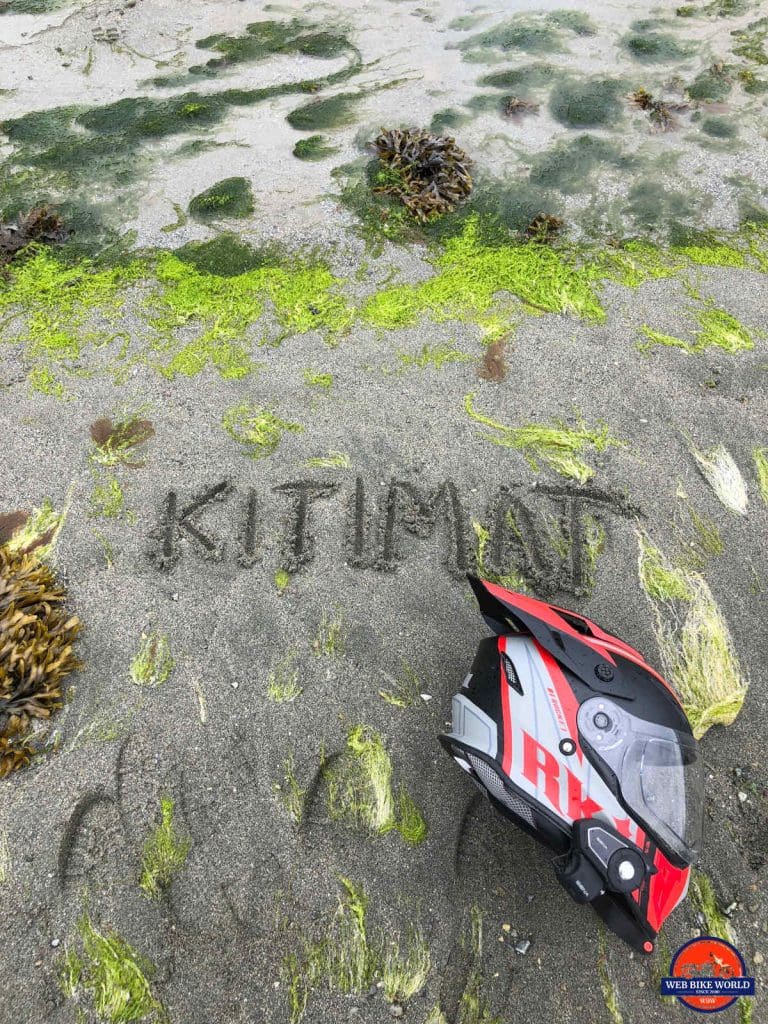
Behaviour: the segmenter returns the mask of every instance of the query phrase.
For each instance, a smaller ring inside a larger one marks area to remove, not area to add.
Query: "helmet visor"
[[[579,708],[577,723],[585,750],[600,774],[616,781],[622,802],[656,843],[674,860],[689,864],[697,860],[702,826],[703,798],[703,777],[695,740],[692,735],[636,717],[605,696],[587,699]]]

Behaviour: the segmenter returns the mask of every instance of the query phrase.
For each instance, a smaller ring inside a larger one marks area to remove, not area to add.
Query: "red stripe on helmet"
[[[649,924],[657,933],[666,919],[681,901],[686,893],[691,868],[680,869],[671,864],[658,848],[653,862],[658,871],[650,877],[646,915]]]
[[[497,647],[499,652],[501,701],[503,725],[503,745],[502,768],[506,775],[510,777],[512,762],[512,734],[509,689],[509,684],[504,667],[504,660],[501,656],[505,650],[505,637],[499,636]]]

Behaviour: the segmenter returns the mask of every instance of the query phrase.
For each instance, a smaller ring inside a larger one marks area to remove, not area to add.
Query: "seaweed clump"
[[[65,226],[59,214],[46,205],[35,207],[24,214],[17,215],[15,223],[0,225],[0,267],[9,262],[19,252],[33,243],[48,244],[61,244],[69,238],[71,233]]]
[[[140,887],[148,898],[158,898],[185,864],[191,847],[191,840],[178,834],[174,821],[174,803],[169,797],[162,797],[160,803],[162,821],[144,843]]]
[[[529,100],[514,95],[509,97],[505,103],[504,110],[504,115],[517,124],[522,123],[523,116],[537,114],[539,111],[539,103]]]
[[[73,643],[81,628],[80,620],[64,610],[65,590],[56,583],[51,569],[30,553],[12,551],[6,544],[0,548],[0,778],[26,764],[35,752],[33,721],[50,717],[51,713],[62,706],[62,680],[80,664],[73,652]]]
[[[322,769],[327,788],[328,809],[332,820],[344,820],[374,835],[381,835],[396,830],[409,845],[418,845],[427,838],[427,825],[418,808],[403,785],[395,795],[392,785],[392,763],[381,735],[369,727],[359,724],[350,730],[347,739],[347,748],[340,758]]]
[[[460,202],[469,196],[473,183],[469,170],[472,162],[468,155],[456,145],[455,138],[448,136],[435,136],[426,131],[415,129],[383,129],[374,141],[379,160],[390,173],[374,188],[375,193],[396,196],[415,218],[422,222],[428,222],[453,211]]]
[[[90,434],[95,446],[91,456],[93,462],[110,467],[122,464],[135,468],[143,466],[143,462],[132,461],[133,449],[144,443],[154,436],[154,427],[151,421],[135,416],[128,416],[115,422],[108,418],[99,418],[91,424]]]
[[[374,982],[373,992],[381,988],[394,1016],[402,1016],[404,1003],[418,995],[427,982],[431,967],[430,950],[418,926],[411,927],[407,941],[378,932],[372,933],[368,927],[368,898],[363,888],[345,877],[338,876],[343,889],[334,917],[327,922],[322,937],[314,939],[304,938],[303,951],[287,956],[284,962],[284,974],[289,994],[291,1024],[297,1024],[304,1016],[310,996],[323,988],[349,995],[366,993]]]
[[[532,469],[537,472],[539,468],[538,462],[542,461],[559,474],[583,484],[594,476],[595,470],[580,457],[585,448],[591,447],[600,453],[610,446],[618,447],[624,444],[609,433],[607,425],[601,424],[596,428],[589,428],[582,419],[574,429],[559,421],[552,425],[531,423],[520,427],[511,427],[493,420],[477,411],[474,406],[474,394],[470,393],[465,396],[464,404],[465,412],[475,421],[491,429],[496,433],[480,435],[482,439],[501,446],[521,450]]]
[[[650,120],[655,127],[664,132],[672,131],[678,127],[678,122],[674,116],[674,112],[680,112],[688,109],[687,104],[677,103],[668,103],[660,99],[656,99],[644,87],[634,91],[630,96],[631,102],[641,110],[648,113]]]
[[[132,1021],[149,1021],[159,1024],[168,1020],[165,1008],[152,992],[151,981],[154,970],[153,966],[114,931],[99,932],[85,912],[78,923],[78,932],[84,949],[81,955],[74,946],[66,950],[60,973],[60,982],[64,995],[78,1004],[78,1020],[84,1012],[84,1004],[90,1002],[97,1019],[114,1024],[127,1024]]]
[[[712,725],[730,725],[741,711],[748,688],[748,680],[742,673],[728,625],[703,576],[674,564],[656,547],[645,533],[638,531],[639,579],[654,611],[656,635],[663,667],[679,696],[696,738],[700,739]]]
[[[194,197],[189,204],[189,212],[195,219],[205,222],[219,217],[244,218],[250,215],[255,210],[253,195],[250,182],[242,177],[231,177],[220,181]]]

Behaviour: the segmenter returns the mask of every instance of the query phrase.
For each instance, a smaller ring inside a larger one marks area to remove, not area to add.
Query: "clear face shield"
[[[703,774],[695,740],[691,735],[638,718],[609,698],[601,696],[588,699],[579,707],[577,725],[590,759],[603,776],[609,773],[617,780],[622,802],[654,841],[675,860],[690,864],[698,858],[703,812]]]

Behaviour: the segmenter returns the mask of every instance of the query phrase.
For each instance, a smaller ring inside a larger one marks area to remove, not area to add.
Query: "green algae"
[[[746,264],[746,255],[744,251],[735,247],[726,241],[719,239],[715,233],[698,233],[686,232],[685,236],[670,248],[672,254],[681,256],[692,263],[704,266],[730,267],[743,268]]]
[[[89,260],[71,262],[41,247],[31,246],[26,250],[27,258],[15,261],[10,273],[0,280],[0,326],[16,325],[19,332],[6,338],[24,344],[27,357],[33,364],[29,378],[32,389],[62,398],[67,395],[59,379],[60,373],[73,370],[86,352],[109,345],[116,338],[115,328],[121,317],[127,290],[145,272],[144,264],[138,260],[111,267],[99,266]]]
[[[422,688],[420,681],[415,671],[405,659],[401,659],[404,678],[396,678],[388,674],[387,678],[391,684],[391,689],[380,689],[377,694],[387,703],[394,707],[405,708],[412,706],[415,702]]]
[[[624,210],[642,231],[671,231],[676,223],[694,217],[700,209],[697,205],[694,190],[684,193],[670,188],[661,181],[651,179],[646,176],[641,180],[637,180],[629,189]]]
[[[285,119],[295,130],[321,132],[345,126],[354,121],[356,114],[356,106],[366,96],[364,92],[358,93],[341,93],[325,98],[314,99],[290,112]]]
[[[606,540],[606,532],[603,526],[595,517],[588,515],[585,519],[585,527],[584,550],[585,557],[584,574],[584,587],[587,594],[591,594],[595,585],[599,560],[605,548]]]
[[[649,598],[658,602],[668,602],[676,600],[690,601],[692,597],[692,590],[685,570],[673,564],[658,547],[653,544],[647,534],[638,531],[639,557],[639,576],[642,587]]]
[[[308,468],[330,469],[332,468],[349,469],[352,463],[349,454],[337,450],[331,449],[326,456],[313,457],[307,460],[305,464]]]
[[[481,225],[475,216],[465,222],[461,234],[447,240],[435,259],[436,275],[421,284],[397,286],[380,291],[367,300],[361,312],[362,319],[373,326],[388,330],[414,325],[423,313],[437,322],[452,319],[474,320],[495,311],[506,321],[506,329],[511,329],[515,321],[515,312],[501,309],[495,301],[497,293],[508,292],[531,310],[542,312],[568,312],[592,322],[602,322],[606,316],[589,278],[564,256],[545,245],[536,243],[485,244],[482,240]]]
[[[532,469],[537,472],[539,459],[560,475],[585,483],[594,475],[594,469],[581,458],[581,453],[588,448],[601,452],[612,446],[619,446],[623,443],[611,436],[607,425],[603,424],[596,428],[590,428],[581,420],[574,429],[561,422],[548,426],[537,424],[529,424],[519,427],[511,427],[493,420],[476,411],[473,404],[474,394],[465,395],[464,409],[471,419],[491,429],[493,433],[481,434],[481,438],[499,446],[521,450]]]
[[[304,428],[299,424],[284,420],[275,415],[272,411],[253,406],[248,403],[242,403],[225,411],[222,420],[223,429],[245,449],[245,454],[255,460],[266,458],[274,453],[279,445],[284,432],[300,432]]]
[[[333,375],[330,373],[317,372],[306,368],[303,372],[303,378],[306,385],[324,390],[330,390],[333,386]]]
[[[430,366],[438,370],[447,364],[454,363],[469,362],[473,360],[473,356],[456,348],[455,343],[436,344],[432,345],[425,343],[418,354],[414,355],[404,352],[398,352],[398,358],[401,364],[407,368],[414,367],[420,369],[425,369]]]
[[[180,835],[174,822],[174,803],[170,797],[162,797],[160,801],[161,821],[144,844],[139,885],[143,892],[150,898],[158,898],[164,890],[168,888],[176,874],[184,867],[192,845],[191,839]]]
[[[423,817],[405,788],[401,786],[396,795],[392,788],[392,764],[381,734],[366,726],[358,725],[349,730],[345,754],[324,768],[323,775],[326,784],[329,813],[332,819],[344,820],[361,829],[382,836],[395,829],[409,845],[418,845],[426,839],[427,827]]]
[[[293,755],[290,755],[284,766],[283,782],[274,784],[274,789],[285,809],[296,824],[300,823],[303,817],[307,790],[301,786],[296,775]]]
[[[367,993],[376,977],[380,976],[385,998],[399,1005],[418,995],[426,983],[431,966],[429,949],[418,927],[412,926],[404,949],[399,939],[377,932],[371,933],[368,926],[368,898],[363,888],[340,876],[342,891],[335,914],[330,922],[324,923],[322,938],[304,939],[302,952],[285,957],[283,969],[289,999],[291,1024],[298,1024],[304,1015],[311,994],[323,988],[347,995]]]
[[[143,687],[157,688],[165,684],[169,678],[175,666],[175,661],[171,653],[170,645],[165,634],[156,631],[149,634],[142,633],[138,650],[130,666],[130,675],[133,682],[137,685]]]
[[[43,365],[36,365],[30,372],[27,379],[30,386],[30,391],[40,393],[52,397],[63,400],[69,397],[65,387],[56,377],[52,371],[47,367]]]
[[[542,89],[551,86],[562,75],[562,71],[554,64],[539,62],[490,73],[480,78],[479,84],[496,88],[513,91]]]
[[[732,118],[716,115],[712,115],[703,118],[701,124],[702,131],[706,134],[717,139],[726,139],[730,140],[738,137],[738,125],[734,123]]]
[[[321,30],[314,30],[313,26],[297,18],[287,22],[264,21],[248,24],[244,35],[227,35],[220,32],[196,41],[197,49],[212,50],[221,55],[210,59],[205,65],[190,67],[189,73],[199,75],[213,75],[229,67],[244,63],[252,63],[264,60],[273,55],[302,55],[325,59],[335,58],[356,51],[345,35]]]
[[[745,68],[741,68],[737,73],[738,78],[745,93],[752,95],[761,95],[768,91],[768,81],[757,76],[751,69]]]
[[[447,26],[451,31],[467,31],[473,28],[482,21],[486,19],[489,15],[482,13],[474,13],[472,14],[459,16],[453,19]]]
[[[106,479],[100,480],[93,487],[90,498],[90,514],[95,517],[112,518],[119,518],[125,515],[130,519],[131,513],[127,512],[125,505],[125,495],[118,479],[110,475]]]
[[[731,34],[738,45],[733,47],[733,53],[759,65],[768,65],[768,54],[766,50],[766,42],[768,38],[768,16],[750,23],[745,29],[734,30]]]
[[[593,36],[597,34],[597,27],[592,19],[585,12],[574,10],[557,10],[547,14],[546,19],[547,23],[567,30],[581,37]]]
[[[536,155],[532,160],[529,179],[532,184],[548,188],[556,188],[564,194],[570,195],[585,191],[591,184],[590,180],[594,171],[609,165],[624,170],[631,166],[631,159],[624,156],[617,145],[605,139],[586,134],[572,139],[556,142],[550,149]]]
[[[0,15],[25,14],[33,15],[38,14],[49,13],[62,8],[70,4],[73,0],[6,0],[0,4]]]
[[[521,15],[494,27],[473,35],[457,44],[458,48],[463,51],[482,50],[499,50],[506,52],[516,50],[534,54],[562,52],[563,46],[561,35],[556,25],[548,24],[546,20],[525,15]]]
[[[380,968],[381,984],[385,999],[392,1004],[402,1005],[418,995],[424,989],[431,966],[431,956],[429,948],[419,929],[412,928],[409,933],[406,949],[402,951],[396,943],[388,942]]]
[[[455,131],[463,127],[471,119],[469,115],[453,108],[446,108],[435,113],[431,119],[429,129],[432,134],[440,135]]]
[[[336,289],[340,283],[323,265],[298,262],[284,265],[265,263],[275,255],[268,252],[261,256],[254,250],[246,249],[243,254],[259,266],[227,277],[201,270],[181,259],[177,253],[163,253],[157,259],[155,273],[160,288],[148,301],[155,315],[151,322],[167,346],[173,346],[177,327],[196,322],[204,328],[201,334],[175,354],[169,362],[160,365],[161,372],[172,379],[176,374],[195,375],[211,363],[225,379],[240,379],[255,370],[248,348],[239,342],[263,313],[266,299],[270,300],[281,331],[276,344],[285,336],[320,329],[331,339],[349,327],[355,313]]]
[[[764,503],[768,504],[768,448],[762,448],[758,447],[753,450],[753,456],[758,484],[759,490]]]
[[[667,33],[639,30],[630,32],[622,38],[621,43],[625,50],[636,60],[643,63],[666,63],[683,59],[690,55],[692,51],[690,44],[682,44],[673,36]]]
[[[332,171],[332,176],[343,181],[340,198],[343,205],[356,216],[359,233],[364,240],[368,251],[375,256],[382,255],[385,239],[400,244],[423,239],[426,227],[415,220],[408,212],[403,204],[394,196],[378,193],[377,188],[391,183],[387,178],[377,159],[340,166]]]
[[[624,1018],[619,1008],[618,992],[609,971],[605,929],[600,923],[599,928],[599,944],[598,969],[601,991],[606,1009],[612,1024],[624,1024]]]
[[[640,351],[647,351],[656,346],[673,347],[678,348],[690,354],[699,354],[710,348],[717,348],[730,354],[754,349],[755,341],[750,331],[733,316],[724,310],[709,304],[704,308],[693,313],[699,329],[694,330],[694,341],[687,341],[652,329],[645,324],[639,329],[647,340],[637,344]]]
[[[680,697],[696,738],[700,739],[709,728],[716,724],[729,725],[735,720],[743,705],[749,683],[742,674],[728,626],[703,576],[698,572],[675,564],[654,545],[646,533],[638,529],[639,563],[639,579],[654,611],[656,637],[664,669]]]
[[[238,379],[253,372],[254,367],[247,349],[238,343],[248,329],[262,314],[264,305],[253,286],[251,276],[261,271],[253,271],[227,278],[199,271],[169,252],[158,257],[155,271],[160,291],[149,300],[150,308],[156,314],[151,321],[160,336],[166,338],[166,348],[174,343],[176,329],[191,322],[202,324],[202,334],[188,343],[166,363],[160,365],[161,372],[170,379],[179,374],[191,376],[199,373],[211,363],[225,379]]]
[[[690,99],[710,101],[723,101],[732,90],[733,82],[726,69],[719,65],[715,65],[701,72],[685,89]]]
[[[257,249],[243,241],[236,235],[229,232],[223,232],[211,239],[204,241],[192,241],[174,251],[175,258],[190,265],[200,272],[223,277],[235,277],[244,273],[273,264],[281,261],[281,252],[275,247],[266,246]]]
[[[568,127],[602,127],[616,125],[623,117],[623,108],[622,97],[627,88],[622,81],[613,78],[593,77],[582,81],[570,78],[561,79],[554,86],[550,94],[549,109],[555,120]]]
[[[62,511],[57,511],[49,498],[45,498],[40,506],[34,508],[23,526],[14,532],[12,537],[5,543],[10,552],[16,553],[34,550],[36,558],[46,562],[53,562],[59,536],[67,519],[71,500],[72,491],[71,488]]]
[[[266,689],[267,697],[275,703],[288,703],[298,698],[303,692],[303,688],[299,683],[299,671],[295,664],[295,655],[291,652],[279,661],[268,677]],[[283,594],[290,583],[290,574],[280,568],[275,574],[275,583],[279,594]]]
[[[151,981],[154,971],[152,964],[142,956],[118,934],[112,931],[99,932],[85,912],[78,922],[78,933],[82,947],[82,954],[72,947],[65,951],[60,973],[60,983],[65,997],[79,1004],[87,999],[98,1019],[109,1024],[128,1024],[135,1021],[145,1021],[149,1024],[166,1024],[168,1017],[164,1006],[153,994]]]
[[[693,870],[690,882],[691,898],[692,902],[702,915],[706,925],[706,934],[713,936],[729,943],[734,943],[734,937],[727,917],[720,908],[712,881],[703,871]]]
[[[328,145],[326,138],[322,135],[313,135],[307,138],[297,141],[293,149],[293,155],[299,159],[306,161],[317,161],[325,159],[338,151],[336,147]]]
[[[197,220],[205,222],[223,217],[230,218],[244,218],[250,215],[255,209],[250,181],[242,177],[231,177],[220,181],[194,197],[189,204],[189,214]]]
[[[539,15],[520,14],[491,28],[472,35],[456,44],[457,48],[463,51],[464,59],[487,61],[493,58],[494,52],[499,51],[504,54],[516,51],[532,54],[560,53],[566,50],[564,34],[579,37],[590,36],[596,34],[596,27],[587,15],[578,11],[559,10]]]
[[[334,657],[344,652],[346,641],[343,620],[339,614],[332,615],[325,611],[312,642],[312,650],[317,657]]]
[[[160,230],[165,233],[171,233],[186,225],[188,221],[187,215],[179,204],[173,202],[172,206],[177,218],[175,222],[171,222],[161,227]]]
[[[466,105],[471,112],[497,114],[500,116],[504,114],[506,103],[506,98],[495,93],[491,94],[479,94],[471,98]]]
[[[57,205],[67,223],[77,228],[77,243],[86,249],[101,246],[111,231],[105,225],[125,218],[126,204],[135,209],[139,181],[152,163],[163,158],[166,152],[145,143],[177,136],[200,136],[221,123],[237,108],[254,106],[280,96],[310,94],[342,82],[358,73],[362,67],[358,52],[350,46],[347,66],[322,77],[277,83],[261,88],[233,88],[210,92],[188,91],[172,96],[132,96],[99,106],[64,106],[46,111],[35,111],[3,121],[2,131],[14,149],[0,165],[0,214],[6,218],[42,202]],[[329,51],[330,41],[326,33],[314,33],[314,49]],[[304,40],[307,54],[313,47],[313,40]],[[324,108],[330,117],[331,103]]]
[[[490,531],[477,520],[472,520],[472,526],[476,537],[475,560],[475,567],[478,575],[482,578],[498,584],[507,589],[517,592],[529,593],[529,586],[527,580],[516,568],[508,567],[503,572],[498,572],[489,566],[486,560],[487,547],[490,540]],[[510,526],[514,528],[510,520]]]

